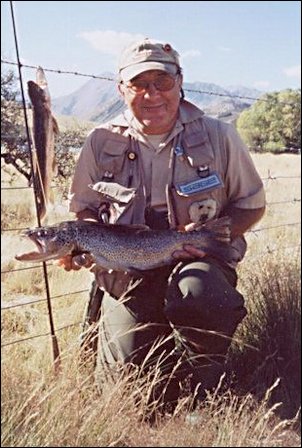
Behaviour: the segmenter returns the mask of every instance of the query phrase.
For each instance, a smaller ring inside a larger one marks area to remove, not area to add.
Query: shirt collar
[[[179,108],[179,115],[175,125],[169,137],[165,143],[168,143],[178,134],[184,129],[184,125],[199,119],[204,115],[203,111],[193,104],[185,100],[181,100]],[[111,125],[119,127],[126,128],[124,131],[124,135],[131,135],[136,138],[140,141],[145,142],[139,130],[136,120],[131,111],[128,108],[125,112],[112,119]]]

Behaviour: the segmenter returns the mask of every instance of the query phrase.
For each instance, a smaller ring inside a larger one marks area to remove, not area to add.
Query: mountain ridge
[[[125,110],[125,105],[123,100],[119,94],[116,83],[111,81],[110,77],[114,82],[115,76],[108,72],[99,76],[104,79],[92,79],[88,81],[74,92],[70,94],[52,99],[52,109],[55,114],[71,116],[98,123],[103,123],[110,120]],[[242,86],[238,86],[222,87],[216,84],[198,81],[194,82],[184,82],[183,87],[185,94],[185,98],[200,108],[209,115],[215,117],[220,118],[226,121],[233,121],[243,109],[248,108],[254,101],[249,97],[258,98],[264,93],[256,89]]]

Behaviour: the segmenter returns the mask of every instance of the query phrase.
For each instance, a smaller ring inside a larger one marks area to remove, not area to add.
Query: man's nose
[[[156,87],[154,83],[153,82],[149,82],[147,88],[146,86],[146,91],[144,96],[151,96],[156,95],[159,91]]]

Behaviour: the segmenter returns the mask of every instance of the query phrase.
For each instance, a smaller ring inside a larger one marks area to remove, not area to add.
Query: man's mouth
[[[163,104],[161,104],[157,105],[145,106],[143,108],[144,111],[152,113],[153,112],[157,112],[161,110],[164,106]]]

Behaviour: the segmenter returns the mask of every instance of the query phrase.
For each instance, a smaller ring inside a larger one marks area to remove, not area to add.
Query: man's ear
[[[181,74],[178,75],[180,87],[182,87],[183,83],[183,75]]]
[[[121,96],[124,97],[125,93],[124,92],[124,88],[123,84],[119,83],[118,85],[118,89]]]

